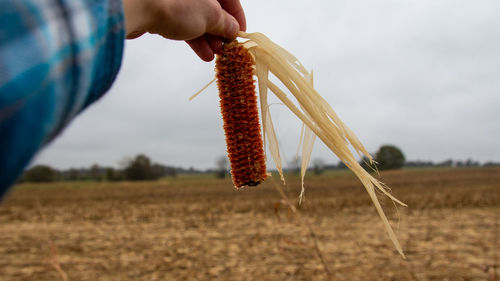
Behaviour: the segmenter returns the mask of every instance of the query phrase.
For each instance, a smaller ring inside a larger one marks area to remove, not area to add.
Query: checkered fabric
[[[123,13],[121,0],[0,0],[0,197],[16,180],[39,149],[52,140],[77,114],[104,94],[110,87],[115,78],[121,63],[125,35]]]

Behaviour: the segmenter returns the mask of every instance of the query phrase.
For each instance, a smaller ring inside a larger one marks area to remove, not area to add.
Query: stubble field
[[[499,280],[498,260],[500,256],[500,168],[471,169],[425,169],[394,171],[381,173],[382,180],[391,187],[394,195],[408,204],[409,208],[395,207],[390,201],[380,197],[407,257],[403,259],[397,254],[361,184],[347,171],[328,172],[318,176],[310,174],[306,178],[306,200],[296,214],[290,210],[276,189],[277,179],[271,180],[259,187],[234,190],[229,179],[219,181],[211,176],[181,176],[155,182],[121,183],[69,182],[18,186],[0,203],[0,280],[159,280]],[[298,177],[291,175],[285,190],[292,201],[299,194]]]

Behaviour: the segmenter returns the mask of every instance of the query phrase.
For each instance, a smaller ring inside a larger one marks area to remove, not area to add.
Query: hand
[[[221,48],[223,38],[234,39],[239,29],[243,31],[246,29],[245,16],[239,0],[123,0],[124,11],[125,13],[126,35],[127,39],[133,39],[138,37],[146,32],[158,34],[168,39],[181,40],[185,40],[203,61],[209,61],[213,60],[214,56]]]

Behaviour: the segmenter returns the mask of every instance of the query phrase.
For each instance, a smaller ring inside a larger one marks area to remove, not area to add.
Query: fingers
[[[211,47],[207,40],[204,36],[202,36],[185,42],[189,43],[188,44],[199,57],[203,60],[207,62],[212,61],[214,58],[214,52]]]
[[[241,31],[246,31],[246,20],[245,16],[244,11],[239,0],[218,0],[222,8],[230,14],[238,21],[239,25]]]
[[[133,31],[129,33],[127,33],[126,38],[127,39],[135,39],[141,36],[146,32],[143,31]]]
[[[246,22],[245,15],[239,0],[217,0],[218,8],[215,12],[209,13],[209,17],[207,20],[207,25],[206,32],[204,35],[194,39],[186,41],[199,57],[206,62],[213,60],[214,54],[220,52],[224,38],[232,39],[236,37],[239,30],[246,31]]]
[[[195,39],[186,41],[196,54],[203,60],[208,62],[213,60],[215,54],[221,50],[223,41],[221,38],[217,37],[207,34],[204,35]]]
[[[203,35],[206,39],[208,43],[214,54],[216,54],[221,50],[223,41],[225,39],[208,34]],[[227,39],[226,40],[227,42]]]
[[[238,22],[233,16],[223,9],[220,9],[216,12],[210,14],[207,20],[207,26],[206,33],[222,37],[229,38],[235,38],[240,27]]]

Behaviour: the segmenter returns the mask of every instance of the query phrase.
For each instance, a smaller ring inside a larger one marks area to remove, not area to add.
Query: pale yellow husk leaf
[[[241,32],[237,35],[248,40],[254,44],[245,43],[260,65],[264,63],[267,67],[261,66],[257,68],[257,75],[259,79],[265,79],[265,84],[306,126],[303,138],[303,156],[301,168],[303,179],[310,157],[314,140],[310,135],[314,134],[322,140],[327,146],[359,179],[367,191],[380,217],[391,240],[400,254],[404,256],[401,246],[379,202],[375,192],[375,187],[396,202],[404,206],[407,206],[390,194],[385,186],[361,167],[350,149],[351,146],[359,156],[365,155],[369,160],[373,161],[371,156],[356,136],[342,121],[327,102],[317,93],[312,84],[309,73],[295,57],[281,47],[277,45],[261,33],[249,33]],[[267,79],[268,71],[278,78],[294,97],[299,106],[298,108],[278,86]],[[259,74],[259,69],[265,69],[265,74]],[[265,115],[266,120],[270,120],[267,109]],[[303,197],[303,188],[300,196]]]

